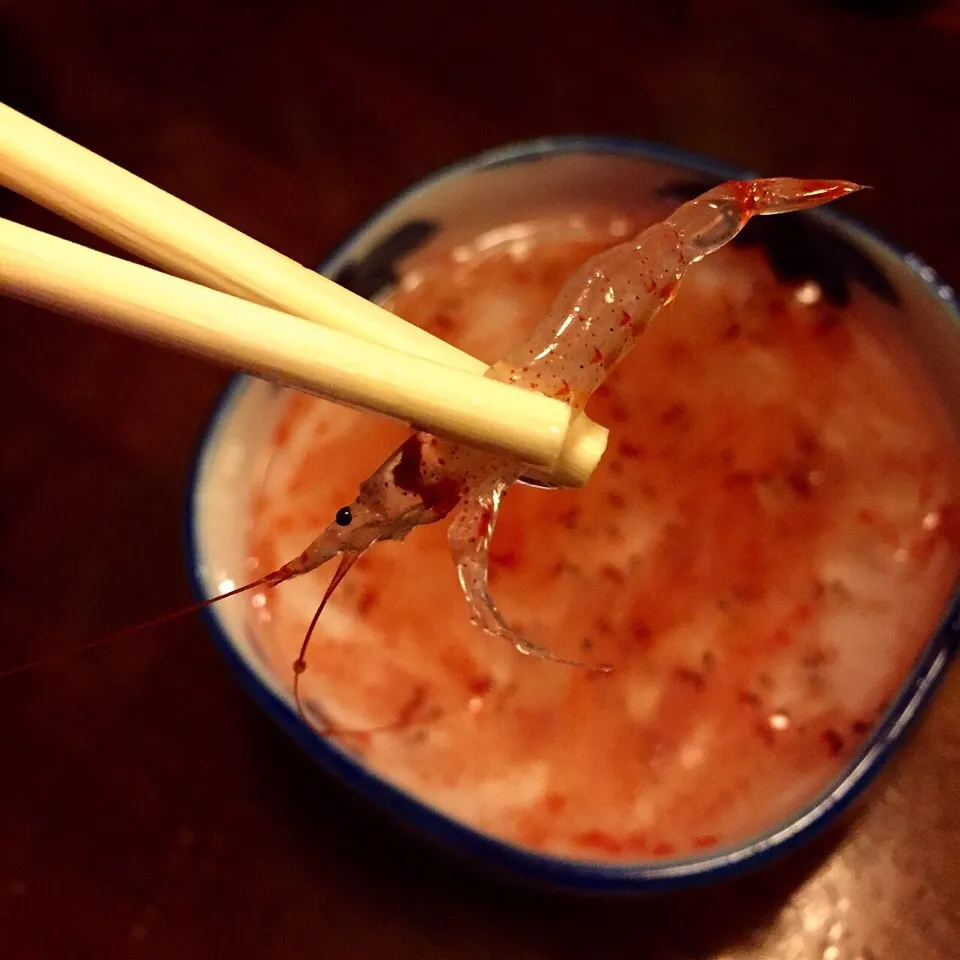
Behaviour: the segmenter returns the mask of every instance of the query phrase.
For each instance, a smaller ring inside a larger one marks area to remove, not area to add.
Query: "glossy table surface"
[[[960,61],[960,4],[938,4],[896,18],[868,17],[825,2],[771,2],[684,0],[654,5],[632,2],[478,4],[467,15],[450,3],[337,5],[253,0],[222,6],[202,0],[116,4],[101,0],[8,0],[0,9],[0,98],[302,262],[313,263],[382,201],[431,169],[489,146],[547,133],[613,133],[669,143],[767,173],[844,176],[878,188],[851,199],[848,209],[959,282],[957,70]],[[955,670],[915,734],[854,820],[774,868],[725,886],[652,901],[577,901],[503,887],[436,856],[317,772],[237,688],[197,620],[0,681],[0,949],[3,958],[437,958],[517,960],[592,957],[823,960],[939,960],[960,955],[960,677]],[[6,300],[0,302],[0,669],[71,646],[190,599],[181,542],[181,514],[193,449],[229,373],[198,361]],[[18,198],[0,194],[0,214],[101,248],[105,244]]]

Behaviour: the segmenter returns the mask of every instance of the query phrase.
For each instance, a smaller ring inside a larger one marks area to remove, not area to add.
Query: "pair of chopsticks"
[[[175,275],[169,275],[0,218],[0,292],[204,357],[348,406],[383,414],[435,434],[520,460],[537,480],[559,486],[580,486],[588,479],[604,451],[608,432],[560,401],[486,378],[480,361],[0,103],[0,183]]]

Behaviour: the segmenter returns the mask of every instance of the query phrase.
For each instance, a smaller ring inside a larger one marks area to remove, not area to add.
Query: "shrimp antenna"
[[[307,664],[305,658],[310,641],[318,621],[329,599],[359,557],[359,553],[349,552],[342,556],[338,567],[330,581],[306,632],[297,658],[293,664],[293,691],[298,713],[304,721],[310,724],[302,705],[299,689],[299,677],[306,669]],[[329,727],[328,721],[324,717],[324,723]]]
[[[305,672],[307,666],[305,656],[316,625],[329,599],[359,557],[361,552],[344,553],[341,558],[340,563],[330,582],[310,623],[304,638],[297,658],[293,664],[293,691],[298,714],[305,723],[321,736],[364,737],[374,733],[401,730],[408,726],[425,699],[425,690],[419,684],[397,718],[390,723],[378,726],[354,729],[338,727],[330,719],[316,704],[311,704],[312,708],[320,717],[323,724],[322,728],[315,726],[307,716],[300,696],[299,683],[300,675]]]
[[[271,572],[256,580],[209,599],[189,605],[147,621],[121,630],[117,632],[18,666],[0,670],[0,679],[55,662],[85,651],[131,637],[163,624],[199,611],[220,601],[263,585],[273,586],[282,581],[278,579],[277,572]]]

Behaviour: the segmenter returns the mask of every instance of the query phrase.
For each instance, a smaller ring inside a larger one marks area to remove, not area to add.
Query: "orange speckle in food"
[[[285,513],[276,519],[275,524],[275,529],[277,533],[282,534],[289,533],[296,529],[301,520],[294,514],[290,513]]]
[[[490,553],[490,561],[492,565],[504,569],[514,569],[519,566],[520,558],[518,551],[513,549],[499,550],[492,546]]]
[[[608,832],[594,829],[578,833],[573,838],[575,843],[584,848],[603,852],[608,854],[617,855],[623,850],[623,842],[618,840]]]
[[[690,418],[689,407],[684,403],[680,402],[676,402],[667,407],[661,415],[661,422],[668,426],[672,426],[685,427],[689,426]]]
[[[293,424],[289,418],[284,418],[278,422],[274,430],[273,443],[278,448],[284,447],[289,441],[292,432]]]
[[[362,617],[369,613],[376,603],[378,596],[378,590],[371,586],[367,586],[362,591],[359,596],[357,603],[357,612]]]
[[[622,585],[626,582],[626,578],[622,571],[615,567],[609,564],[602,564],[599,570],[600,576],[614,584]]]
[[[634,832],[628,834],[624,842],[625,849],[634,854],[641,854],[647,851],[649,845],[649,841],[645,833]]]
[[[721,335],[721,340],[726,341],[731,341],[739,339],[742,331],[742,326],[738,323],[731,323],[723,331]]]
[[[543,799],[543,806],[547,813],[552,814],[559,814],[567,805],[568,801],[566,797],[556,792],[548,792]]]
[[[702,673],[691,669],[687,667],[677,667],[674,671],[674,675],[678,680],[694,689],[698,693],[703,691],[706,685],[706,680]]]
[[[631,459],[643,459],[647,454],[647,449],[642,445],[622,439],[617,442],[617,451],[624,457]]]
[[[482,696],[487,694],[493,689],[494,683],[491,677],[487,676],[483,676],[472,679],[468,686],[470,693],[476,696]]]
[[[831,756],[838,756],[843,750],[845,746],[845,740],[834,728],[830,727],[825,730],[822,735],[822,739],[828,750]]]
[[[432,323],[435,330],[441,335],[449,335],[454,333],[457,329],[457,323],[450,315],[444,312],[440,312],[434,316]]]

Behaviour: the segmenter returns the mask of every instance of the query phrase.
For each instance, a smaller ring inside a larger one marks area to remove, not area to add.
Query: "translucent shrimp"
[[[846,181],[778,178],[727,182],[680,206],[670,217],[645,229],[635,238],[597,254],[570,277],[549,310],[526,339],[488,369],[487,376],[561,399],[579,411],[629,350],[658,311],[672,300],[685,270],[732,240],[753,216],[784,213],[816,207],[862,189]],[[504,493],[522,476],[523,464],[420,432],[410,435],[360,487],[357,495],[298,557],[251,583],[146,625],[156,624],[257,587],[271,587],[314,570],[339,555],[340,563],[307,630],[294,666],[294,696],[302,717],[298,678],[306,668],[306,651],[326,602],[361,554],[382,540],[403,540],[414,528],[452,517],[447,540],[473,624],[486,632],[510,642],[520,653],[594,670],[608,671],[610,666],[563,659],[513,630],[498,610],[488,590],[489,549]]]
[[[779,178],[725,183],[680,206],[670,217],[645,229],[638,237],[595,255],[568,279],[553,305],[526,340],[488,369],[487,376],[550,395],[581,410],[615,365],[626,355],[653,316],[673,299],[684,270],[733,239],[752,216],[792,212],[821,205],[862,189],[846,181]],[[473,623],[484,631],[512,643],[520,653],[596,670],[610,670],[610,666],[563,659],[513,630],[500,613],[488,590],[488,555],[504,492],[521,476],[523,464],[423,433],[412,434],[361,486],[357,497],[298,557],[257,583],[272,586],[315,569],[340,554],[341,563],[311,624],[294,667],[295,679],[305,668],[305,651],[328,596],[360,555],[380,540],[401,540],[416,527],[452,517],[447,540]]]

